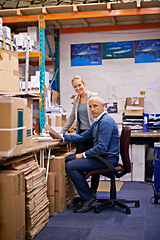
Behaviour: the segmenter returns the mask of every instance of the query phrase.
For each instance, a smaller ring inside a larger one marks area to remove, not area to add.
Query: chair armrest
[[[102,152],[104,153],[100,153],[93,155],[95,156],[96,155],[100,155],[98,156],[103,155],[112,155],[116,156],[116,153],[108,152]]]
[[[109,152],[105,152],[103,153],[96,154],[92,157],[94,157],[98,159],[104,163],[106,164],[106,165],[113,173],[115,175],[118,173],[114,166],[107,160],[104,158],[100,156],[103,155],[117,155],[114,153]]]

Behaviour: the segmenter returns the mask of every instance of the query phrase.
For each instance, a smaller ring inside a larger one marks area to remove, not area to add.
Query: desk
[[[130,143],[132,144],[136,143],[141,144],[148,144],[153,147],[154,147],[154,142],[159,142],[160,140],[160,132],[131,132],[131,136]]]
[[[142,138],[140,137],[145,138],[160,138],[160,132],[131,132],[131,138],[135,137],[138,138]]]
[[[27,148],[25,153],[20,155],[23,155],[29,153],[33,153],[31,152],[37,153],[35,152],[40,151],[40,166],[43,167],[44,167],[44,153],[45,149],[51,149],[57,146],[61,146],[63,145],[59,142],[61,141],[46,141],[38,139],[38,140],[33,138],[33,142],[32,147]],[[8,161],[6,160],[14,157],[21,156],[19,155],[15,156],[9,157],[8,158],[4,157],[0,157],[0,161],[1,163],[5,161]]]
[[[57,146],[59,145],[60,147],[60,141],[55,141],[49,140],[51,141],[45,141],[40,139],[36,140],[38,139],[33,139],[33,143],[32,147],[31,147],[26,150],[29,152],[33,152],[35,153],[35,157],[37,161],[37,155],[36,153],[37,151],[40,152],[40,164],[39,162],[40,167],[44,168],[44,153],[45,149],[48,149],[48,159],[50,159],[50,155],[51,149],[52,149]]]
[[[130,145],[130,149],[131,155],[130,153],[131,158],[132,168],[131,180],[140,181],[145,181],[143,180],[151,181],[148,179],[150,179],[149,175],[153,174],[152,173],[152,155],[150,159],[147,159],[149,155],[151,155],[152,151],[154,147],[154,143],[160,141],[160,132],[131,132]]]
[[[40,165],[40,167],[44,168],[44,152],[46,148],[48,151],[47,172],[46,170],[46,181],[48,177],[49,166],[50,158],[51,158],[50,153],[51,153],[51,149],[54,149],[55,147],[65,145],[61,143],[60,144],[60,140],[55,141],[53,140],[47,141],[43,139],[43,140],[39,138],[40,139],[33,138],[33,140],[32,147],[27,148],[25,153],[20,155],[14,156],[7,158],[0,157],[0,164],[4,165],[8,165],[9,160],[10,160],[15,157],[16,157],[30,153],[34,153],[35,154],[35,158],[38,163],[37,155],[37,152],[40,152],[40,162],[38,164]]]

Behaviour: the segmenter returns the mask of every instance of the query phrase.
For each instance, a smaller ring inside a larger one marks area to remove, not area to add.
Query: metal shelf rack
[[[45,120],[44,97],[45,73],[45,49],[44,45],[46,37],[45,31],[46,25],[53,28],[53,31],[48,29],[51,34],[55,34],[55,59],[54,63],[55,69],[55,73],[52,82],[55,80],[56,86],[56,90],[60,93],[60,82],[59,59],[59,38],[60,34],[87,32],[114,31],[128,30],[160,28],[160,0],[143,1],[137,0],[138,1],[118,2],[113,2],[89,4],[67,5],[49,6],[33,8],[12,9],[4,10],[0,10],[0,18],[2,16],[3,24],[9,26],[14,31],[21,27],[34,26],[39,23],[40,52],[38,53],[40,70],[40,86],[42,97],[42,108],[40,114],[40,128],[42,133]],[[52,61],[54,58],[52,54]]]

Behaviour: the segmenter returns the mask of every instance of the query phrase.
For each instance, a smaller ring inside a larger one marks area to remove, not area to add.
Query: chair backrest
[[[131,128],[129,127],[123,127],[120,139],[120,152],[123,164],[124,169],[126,173],[130,173],[131,171],[131,165],[129,153],[129,146],[130,142]]]

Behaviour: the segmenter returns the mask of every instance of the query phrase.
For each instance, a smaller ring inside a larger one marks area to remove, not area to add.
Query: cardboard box
[[[54,153],[55,157],[52,159],[50,161],[49,171],[52,172],[61,173],[65,172],[65,161],[67,157],[68,156],[75,153],[75,151],[69,152],[58,151],[58,150],[56,151],[55,149]],[[45,163],[45,167],[47,164],[48,163]]]
[[[0,92],[11,92],[13,93],[20,92],[20,88],[19,73],[19,69],[18,54],[17,52],[5,51],[7,50],[0,49]]]
[[[6,240],[11,240],[9,239],[16,240],[25,240],[25,182],[23,173],[17,171],[3,170],[4,171],[0,171],[0,223],[0,235],[1,239]]]
[[[57,195],[55,199],[55,212],[61,212],[65,210],[67,206],[66,201],[66,195],[62,196],[61,195]]]
[[[50,162],[49,171],[52,172],[60,173],[65,172],[65,158],[63,154],[62,156],[56,157],[55,158],[50,160]]]
[[[49,114],[46,114],[47,121],[49,125],[55,129],[55,130],[59,132],[65,124],[67,119],[66,120],[66,115],[59,114],[53,113]]]
[[[12,156],[15,154],[21,154],[26,152],[26,148],[25,139],[26,139],[25,134],[25,128],[24,124],[25,114],[25,109],[27,105],[27,100],[25,99],[17,98],[7,97],[3,96],[5,97],[0,97],[0,110],[1,114],[0,125],[0,139],[4,139],[1,141],[0,148],[0,156],[9,157],[7,156]]]
[[[52,196],[48,196],[49,202],[49,214],[50,216],[54,216],[55,210],[55,197]]]
[[[54,195],[51,197],[48,193],[48,197],[50,202],[50,214],[53,214],[53,203],[55,206],[54,211],[56,212],[60,212],[64,210],[71,202],[72,204],[73,199],[77,194],[77,192],[70,178],[66,175],[65,170],[65,161],[66,157],[74,153],[76,151],[68,152],[63,153],[65,152],[63,151],[57,150],[54,154],[55,154],[55,158],[50,160],[50,166],[49,171],[50,169],[49,175],[52,174],[54,174],[55,178],[55,186]],[[51,193],[51,189],[53,190],[52,183],[50,183],[50,179],[48,179],[48,190],[52,195],[53,193],[53,191]]]
[[[65,208],[66,210],[66,197],[65,180],[65,172],[63,173],[55,173],[55,212],[60,212],[64,210]]]
[[[26,126],[25,134],[26,136],[26,148],[31,147],[32,145],[33,127],[33,96],[28,94],[17,94],[14,96],[19,97],[25,99],[27,99],[27,104],[25,110],[24,126]]]
[[[33,146],[32,145],[32,141],[33,143],[32,139],[33,123],[33,100],[31,99],[27,99],[27,106],[25,116],[25,124],[24,124],[26,127],[26,131],[25,129],[26,135],[26,148],[29,147]]]
[[[55,173],[51,172],[48,173],[47,188],[47,195],[50,196],[54,196],[55,192]]]
[[[26,159],[27,161],[23,163],[23,162],[20,164],[26,167],[22,169],[22,167],[21,166],[21,171],[25,171],[26,173],[26,168],[28,173],[29,171],[29,167],[26,166],[29,165],[31,169],[31,165],[33,165],[32,168],[33,170],[26,176],[25,177],[26,183],[25,181],[26,193],[34,192],[32,191],[38,187],[40,188],[45,188],[46,182],[45,176],[46,170],[45,168],[39,168],[37,162],[35,162],[34,158],[29,158],[31,159]],[[45,193],[45,189],[44,189],[44,193]],[[16,164],[17,163],[13,164],[16,165]],[[27,193],[26,195],[27,198]],[[18,167],[18,164],[17,165]]]
[[[37,161],[34,159],[32,154],[26,154],[19,157],[14,158],[10,158],[7,162],[9,161],[11,165],[8,167],[11,167],[17,170],[19,170],[23,172],[25,176],[25,209],[26,219],[25,217],[26,223],[26,235],[27,233],[26,239],[32,239],[37,235],[44,225],[43,223],[48,221],[49,213],[49,201],[47,197],[47,184],[45,176],[46,170],[45,168],[39,168]]]
[[[141,98],[135,97],[131,98],[130,96],[130,98],[126,98],[125,107],[125,111],[124,109],[125,115],[131,116],[129,115],[134,116],[143,116],[144,104],[144,98],[140,97]]]
[[[59,92],[52,90],[51,95],[51,103],[52,105],[56,105],[57,104],[58,106],[59,102]]]
[[[47,194],[49,201],[49,212],[50,216],[54,216],[55,204],[55,174],[53,172],[49,172],[48,174],[47,187]]]
[[[63,127],[65,125],[66,121],[66,115],[64,115],[58,116],[57,114],[56,119],[56,127]]]
[[[30,146],[32,146],[32,113],[30,107],[30,103],[28,106],[27,103],[27,99],[25,99],[14,97],[1,96],[0,99],[0,110],[1,114],[0,123],[0,139],[2,140],[0,146],[0,156],[5,157],[9,157],[15,155],[26,153],[26,148]]]
[[[52,113],[54,114],[50,113],[52,114],[47,114],[48,122],[48,124],[52,127],[63,127],[65,125],[66,121],[66,115],[58,114],[56,114]]]
[[[66,193],[65,177],[65,172],[61,173],[55,173],[55,194],[62,196],[64,196]]]

